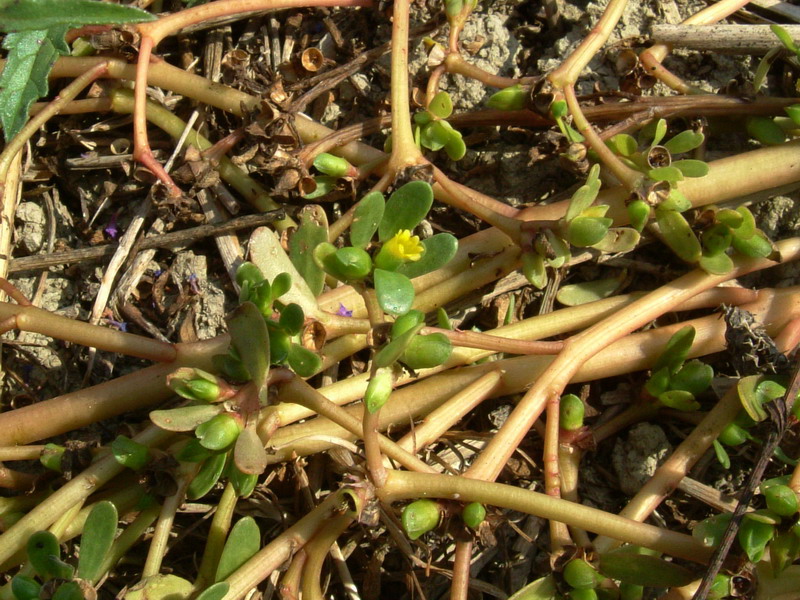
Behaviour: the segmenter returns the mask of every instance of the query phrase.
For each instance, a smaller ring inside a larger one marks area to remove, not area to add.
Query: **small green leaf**
[[[401,230],[413,230],[427,215],[433,203],[433,192],[429,183],[422,181],[412,181],[395,190],[387,202],[383,218],[378,229],[380,242],[386,242]]]
[[[323,264],[326,271],[338,279],[347,282],[359,281],[367,277],[373,269],[372,259],[364,249],[350,246],[338,249],[324,258]]]
[[[526,107],[527,97],[527,92],[520,84],[516,84],[506,88],[493,94],[487,101],[487,106],[492,109],[509,111],[516,110],[521,110]]]
[[[794,105],[783,108],[787,114],[794,123],[795,125],[800,126],[800,104],[794,104]]]
[[[102,501],[95,504],[86,520],[81,538],[77,576],[96,584],[102,573],[100,569],[113,543],[117,529],[118,514],[115,505],[107,501]]]
[[[783,517],[789,517],[794,515],[798,510],[798,501],[797,494],[787,485],[773,485],[764,490],[764,494],[768,509],[777,514]]]
[[[739,253],[749,257],[760,258],[768,258],[772,260],[780,260],[780,256],[775,246],[763,232],[759,230],[751,238],[745,239],[734,236],[732,240],[732,246]]]
[[[259,399],[264,406],[267,400],[267,388],[266,383],[269,371],[270,361],[270,339],[266,324],[260,311],[253,303],[245,302],[235,309],[231,315],[226,320],[232,346],[241,358],[244,365],[258,391]],[[274,293],[276,287],[273,282],[272,288]]]
[[[613,579],[642,586],[663,588],[685,586],[695,579],[694,573],[687,568],[651,555],[622,551],[600,554],[598,567],[601,573]]]
[[[433,529],[438,525],[440,518],[440,509],[439,505],[436,501],[429,499],[421,499],[413,502],[405,507],[402,512],[401,520],[404,530],[410,539],[415,540]]]
[[[477,529],[485,519],[486,515],[486,509],[481,503],[473,502],[465,506],[462,511],[462,519],[466,525],[472,529]]]
[[[247,475],[259,475],[263,473],[267,465],[267,455],[263,443],[257,434],[254,427],[251,425],[246,427],[239,433],[235,443],[233,456],[235,465],[239,471]]]
[[[74,568],[61,560],[59,542],[55,535],[49,531],[41,531],[33,533],[29,538],[26,547],[29,562],[39,576],[45,579],[72,579]]]
[[[679,133],[662,145],[669,151],[672,156],[690,151],[701,146],[704,140],[704,134],[690,130],[686,130]]]
[[[319,205],[306,205],[299,211],[298,218],[300,224],[298,228],[291,236],[289,240],[289,253],[291,261],[304,280],[315,297],[320,295],[324,286],[324,272],[316,263],[313,256],[313,249],[328,239],[328,225],[326,213]]]
[[[379,305],[384,312],[394,315],[402,314],[408,311],[412,306],[414,299],[414,289],[412,284],[408,277],[402,274],[381,269],[375,269],[374,274],[374,284]]]
[[[628,216],[632,227],[640,233],[649,220],[651,209],[648,203],[642,200],[633,200],[627,207]]]
[[[196,476],[190,483],[187,489],[187,498],[191,500],[196,500],[206,495],[214,486],[221,476],[225,466],[227,457],[227,453],[218,453],[211,456],[204,462]]]
[[[195,600],[222,600],[227,594],[230,588],[230,584],[224,581],[220,581],[210,586],[197,596]]]
[[[279,321],[280,327],[286,331],[289,335],[294,336],[299,334],[302,329],[305,319],[304,311],[297,303],[290,303],[281,310]]]
[[[353,246],[360,248],[366,248],[370,243],[383,217],[386,203],[383,194],[379,191],[375,191],[366,195],[356,206],[354,212],[353,221],[350,227],[350,241]]]
[[[428,107],[428,110],[437,117],[441,119],[446,119],[453,113],[453,106],[451,98],[447,92],[441,91],[434,96]]]
[[[671,375],[678,371],[685,361],[692,346],[695,335],[695,330],[693,326],[688,325],[683,327],[670,337],[661,355],[653,368],[654,372],[667,367]]]
[[[215,582],[220,582],[229,576],[260,550],[261,544],[261,533],[257,523],[253,517],[247,516],[237,521],[232,528],[223,548],[215,575]]]
[[[767,418],[767,414],[765,410],[762,406],[763,402],[770,400],[764,394],[759,392],[758,386],[761,380],[761,376],[755,375],[741,378],[737,385],[737,389],[739,398],[746,413],[753,421],[760,422]]]
[[[749,135],[761,143],[767,145],[777,145],[786,142],[786,134],[780,126],[776,124],[772,118],[756,116],[748,119],[746,124],[746,128]]]
[[[41,588],[42,586],[31,577],[20,575],[15,575],[11,581],[11,592],[16,600],[39,600]]]
[[[323,197],[336,189],[338,184],[337,178],[325,175],[321,176],[312,177],[316,187],[311,191],[303,194],[303,198],[307,200],[312,200]]]
[[[631,251],[637,246],[642,237],[636,229],[628,227],[611,227],[600,241],[590,246],[593,248],[609,254],[623,253]]]
[[[272,326],[268,324],[268,328],[270,349],[270,358],[271,364],[278,365],[284,364],[288,358],[292,343],[291,338],[287,332],[278,328],[276,324]],[[269,323],[273,323],[271,320]]]
[[[670,372],[669,367],[665,366],[654,370],[644,386],[647,393],[656,398],[668,390],[670,377]]]
[[[396,336],[378,352],[376,354],[373,361],[377,368],[383,368],[388,367],[398,360],[409,345],[414,337],[425,324],[421,320],[418,324],[413,325]]]
[[[695,359],[688,362],[676,373],[671,377],[669,385],[671,390],[682,390],[690,393],[696,396],[704,392],[710,387],[714,374],[713,367]]]
[[[201,424],[206,422],[222,412],[225,409],[219,404],[212,405],[204,404],[200,405],[187,406],[174,409],[160,410],[151,411],[150,415],[150,420],[157,426],[167,431],[181,432],[194,430]]]
[[[773,574],[776,578],[791,564],[800,556],[800,538],[790,532],[784,532],[779,534],[770,542],[769,547],[770,562],[772,567]]]
[[[665,242],[680,259],[693,264],[698,261],[702,254],[702,248],[700,242],[691,227],[682,214],[672,210],[664,210],[657,208],[655,212],[658,225]]]
[[[62,472],[62,460],[66,451],[66,447],[53,443],[47,443],[41,453],[39,459],[40,463],[47,469],[60,473]]]
[[[302,377],[310,377],[316,374],[322,368],[322,360],[319,355],[304,347],[298,344],[293,343],[290,347],[287,360],[290,367],[296,374]]]
[[[744,549],[750,561],[757,562],[761,559],[769,542],[775,536],[775,529],[774,525],[762,522],[758,520],[751,518],[750,514],[745,514],[737,534],[737,538],[741,547]]]
[[[379,410],[388,400],[392,392],[393,386],[393,377],[390,369],[384,368],[378,368],[375,374],[370,378],[364,398],[365,404],[369,413],[373,414]]]
[[[445,0],[445,5],[446,15],[451,18],[458,16],[461,12],[463,8],[463,0]]]
[[[442,121],[432,121],[421,128],[420,137],[420,141],[423,147],[427,148],[433,151],[437,151],[445,147],[450,138],[450,130],[446,127]]]
[[[686,412],[696,411],[700,408],[700,404],[696,400],[693,394],[689,392],[681,390],[671,390],[663,393],[658,396],[659,401],[667,407]]]
[[[202,446],[212,451],[220,451],[226,449],[234,443],[242,430],[241,422],[231,414],[227,413],[216,415],[216,416],[198,426],[195,430],[195,434],[200,441]]]
[[[508,600],[562,600],[563,598],[558,592],[556,585],[555,578],[551,575],[547,575],[528,584],[513,594]]]
[[[669,193],[666,199],[659,203],[659,208],[666,210],[672,210],[681,213],[692,208],[692,204],[685,195],[676,188],[672,188]]]
[[[707,255],[705,254],[700,258],[698,263],[701,268],[708,273],[714,275],[724,275],[733,270],[734,264],[731,258],[726,253],[719,253],[712,255]]]
[[[717,458],[718,462],[722,465],[724,469],[729,469],[731,465],[729,456],[724,448],[716,438],[712,443],[716,458]]]
[[[642,140],[648,141],[651,147],[660,144],[667,132],[667,123],[665,119],[661,118],[650,122],[639,132]]]
[[[450,134],[449,138],[445,146],[445,151],[450,159],[454,161],[457,161],[464,157],[466,153],[466,145],[460,132],[453,130]]]
[[[569,222],[567,237],[568,241],[573,245],[579,247],[589,247],[601,241],[605,236],[613,222],[610,218],[601,218],[580,216]]]
[[[721,443],[731,447],[737,446],[743,443],[749,439],[749,435],[745,429],[735,423],[729,423],[719,434],[718,439]]]
[[[569,112],[568,105],[565,100],[558,100],[551,103],[550,108],[550,113],[554,119],[561,119],[567,116]]]
[[[207,449],[201,446],[200,441],[196,438],[192,438],[187,440],[183,446],[174,457],[181,462],[201,462],[208,458],[212,453]]]
[[[684,176],[680,169],[676,166],[667,166],[648,170],[648,177],[655,181],[666,181],[673,184],[683,180]]]
[[[715,215],[717,221],[726,225],[734,230],[741,228],[744,222],[745,215],[737,210],[729,209],[719,209]],[[755,222],[753,218],[752,231],[743,230],[740,234],[743,237],[748,237],[752,236],[755,230]],[[749,225],[745,228],[749,229]]]
[[[273,300],[277,300],[289,292],[292,287],[292,276],[287,272],[281,272],[274,278],[271,284],[271,295]]]
[[[192,595],[194,591],[192,583],[187,580],[172,574],[159,574],[147,578],[130,588],[128,592],[125,596],[125,600],[188,600]]]
[[[402,335],[409,330],[425,323],[425,314],[421,311],[413,309],[398,317],[392,325],[391,332],[391,339],[393,340]]]
[[[78,583],[74,581],[67,581],[60,584],[51,598],[51,600],[85,600],[84,595]]]
[[[568,306],[577,306],[609,297],[618,291],[623,282],[623,278],[616,277],[614,278],[607,278],[567,285],[560,287],[555,298],[563,305]]]
[[[578,589],[593,589],[597,587],[604,578],[596,569],[583,559],[576,558],[571,560],[564,566],[563,573],[564,581],[573,588]]]
[[[416,370],[435,367],[443,364],[448,360],[452,351],[452,343],[443,333],[435,333],[433,334],[413,337],[401,358],[401,362],[411,369]]]
[[[627,134],[617,134],[606,141],[606,145],[616,154],[621,156],[628,157],[634,154],[638,147],[636,140],[631,136]]]
[[[594,164],[590,171],[585,184],[577,189],[571,198],[565,217],[566,222],[570,222],[582,214],[595,200],[600,189],[601,185],[599,178],[600,169],[598,164]]]
[[[721,223],[718,223],[702,233],[701,240],[705,254],[709,256],[715,255],[723,252],[729,248],[733,237],[729,227]]]
[[[522,261],[522,271],[527,280],[538,289],[543,289],[547,283],[547,274],[543,257],[538,252],[524,252],[521,257]]]
[[[671,167],[679,169],[684,177],[697,178],[706,176],[709,172],[709,168],[708,164],[700,160],[688,159],[682,159],[684,160],[679,160],[672,163]]]
[[[226,470],[226,474],[235,491],[236,495],[240,497],[247,497],[253,492],[258,481],[258,475],[254,474],[245,474],[236,467],[235,462],[230,461]]]
[[[438,233],[429,238],[422,241],[424,251],[419,261],[411,261],[401,264],[396,270],[396,272],[404,275],[410,279],[432,272],[442,267],[446,264],[454,257],[458,250],[458,240],[452,235],[448,233]]]

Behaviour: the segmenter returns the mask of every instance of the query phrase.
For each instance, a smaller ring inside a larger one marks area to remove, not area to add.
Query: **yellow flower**
[[[387,252],[394,258],[404,262],[419,261],[424,251],[424,246],[422,245],[418,236],[412,236],[410,230],[400,230],[389,240],[384,245],[383,249]]]

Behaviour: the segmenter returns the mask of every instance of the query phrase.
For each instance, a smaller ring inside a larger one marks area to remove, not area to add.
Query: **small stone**
[[[16,232],[20,247],[26,252],[30,254],[34,254],[40,250],[44,241],[46,223],[46,219],[44,211],[39,205],[33,202],[22,202],[17,206],[16,217],[17,227]]]
[[[621,490],[629,496],[634,496],[653,475],[660,464],[664,462],[671,452],[672,448],[662,428],[648,423],[642,423],[632,427],[625,442],[617,440],[612,457],[612,465],[618,477]]]

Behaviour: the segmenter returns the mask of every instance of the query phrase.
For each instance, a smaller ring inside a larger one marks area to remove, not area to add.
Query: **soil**
[[[33,152],[25,194],[16,212],[14,258],[114,242],[127,228],[150,186],[125,158],[116,169],[98,168],[77,172],[66,166],[70,160],[108,154],[110,142],[130,136],[130,120],[116,117],[72,116],[56,118],[32,140]],[[206,238],[186,247],[157,250],[128,299],[141,313],[141,321],[132,321],[117,304],[103,314],[100,323],[148,336],[147,324],[171,342],[211,338],[225,330],[224,315],[236,305],[236,293],[213,239]],[[483,2],[464,29],[461,40],[478,42],[467,58],[489,72],[513,77],[543,74],[556,67],[587,34],[601,14],[606,2],[560,1],[561,30],[549,31],[537,2]],[[544,132],[513,128],[486,128],[472,132],[478,141],[457,164],[440,156],[436,161],[458,181],[515,206],[562,197],[580,180],[553,156],[553,144]],[[3,410],[68,392],[141,367],[142,361],[99,353],[92,364],[89,351],[28,332],[9,332],[3,350]],[[617,511],[689,430],[679,423],[665,427],[644,423],[603,444],[583,464],[581,496],[586,504]],[[446,598],[450,581],[437,567],[448,567],[453,540],[446,535],[429,537],[412,549],[423,562],[430,561],[435,569],[410,568],[408,559],[377,530],[352,537],[353,574],[365,598]],[[471,576],[485,583],[470,598],[503,598],[549,570],[547,527],[539,518],[497,512],[492,515],[493,530],[479,546]],[[11,282],[44,309],[76,319],[88,320],[108,262],[104,260],[11,274]],[[605,52],[590,63],[577,88],[579,94],[601,96],[619,89],[621,81],[613,65],[617,50],[627,43],[639,44],[653,22],[676,23],[707,5],[701,0],[631,1]],[[385,112],[389,62],[386,56],[347,79],[324,104],[316,102],[306,111],[331,127],[340,127]],[[312,26],[314,12],[304,12],[305,44],[320,48],[331,61],[344,62],[360,49],[369,49],[388,39],[385,14],[363,11],[356,14],[332,11],[332,19],[347,36],[345,48],[337,48],[326,28]],[[733,79],[752,76],[752,59],[676,51],[665,65],[693,84],[715,93]],[[526,286],[474,305],[459,324],[462,329],[496,323],[513,295],[517,318],[540,312],[542,295]],[[772,238],[788,237],[800,228],[800,198],[795,192],[753,205],[760,227]],[[249,509],[270,514],[274,527],[294,509],[295,484],[287,469],[275,473],[276,485],[251,502]],[[204,213],[194,200],[178,205],[162,202],[146,207],[146,227],[160,217],[169,232],[198,224]],[[450,93],[457,112],[480,109],[494,90],[460,76],[445,76],[441,87]],[[271,35],[267,19],[222,30],[227,57],[237,45],[252,49]],[[533,461],[514,463],[504,475],[505,481],[541,490],[540,442],[531,442],[524,448]],[[711,472],[705,480],[727,492],[733,491],[752,464],[752,455],[734,456],[734,467],[727,473],[708,458],[697,469]],[[483,406],[464,424],[464,429],[487,435],[498,427],[516,398],[506,398]],[[460,237],[475,230],[474,219],[437,206],[429,220],[431,230],[448,230]],[[638,381],[603,381],[590,386],[588,403],[601,412],[607,398],[629,396]],[[665,519],[674,524],[707,516],[712,511],[680,492]],[[190,556],[200,544],[189,535],[195,515],[187,514],[178,522],[187,538],[170,569],[193,572]],[[212,34],[200,33],[166,44],[164,51],[174,63],[185,49],[198,58]],[[420,40],[413,46],[409,70],[415,84],[424,86],[427,74],[425,48]],[[237,125],[226,115],[206,111],[206,126],[216,140]],[[800,267],[795,262],[765,276],[773,286],[797,283]],[[652,288],[659,278],[634,267],[623,291]],[[568,277],[595,277],[618,268],[588,266],[575,268]],[[434,17],[427,2],[416,2],[414,18],[419,25]],[[633,260],[660,268],[663,257],[645,250]],[[153,143],[162,161],[171,149],[171,142],[156,134]],[[246,87],[229,64],[223,60],[223,81]],[[714,357],[717,374],[732,374],[725,356]],[[335,574],[327,597],[347,597]],[[344,201],[326,204],[330,219],[348,208]],[[108,588],[118,590],[130,582],[120,575]],[[643,93],[658,95],[671,94],[660,84]],[[446,44],[447,25],[431,36]],[[188,103],[172,97],[169,101],[188,114]],[[277,183],[268,173],[260,175],[268,189]],[[381,148],[384,135],[374,135],[368,140]],[[456,455],[469,455],[471,448],[456,445]],[[251,65],[259,73],[273,73],[267,66]],[[736,133],[736,144],[747,145],[745,134]],[[330,466],[313,461],[311,467],[323,471]],[[711,145],[707,150],[711,157],[723,149]],[[112,434],[111,428],[100,433],[104,443]],[[246,253],[247,233],[238,236]],[[682,269],[677,259],[667,267]],[[381,547],[377,553],[364,540]]]

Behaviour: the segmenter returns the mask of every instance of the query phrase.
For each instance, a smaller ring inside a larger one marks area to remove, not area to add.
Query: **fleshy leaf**
[[[445,151],[450,159],[454,161],[457,161],[464,157],[466,153],[466,145],[460,132],[454,130],[450,132],[449,138],[445,146]]]
[[[322,361],[318,354],[298,344],[293,343],[290,347],[287,359],[290,368],[298,375],[302,377],[310,377],[317,373],[322,368]]]
[[[739,543],[746,553],[749,559],[753,562],[758,562],[762,557],[769,542],[775,534],[775,529],[774,525],[764,523],[745,515],[737,535]]]
[[[679,169],[683,176],[694,178],[703,177],[707,175],[709,171],[709,167],[707,163],[699,160],[689,159],[682,159],[684,160],[679,160],[672,163],[672,167]]]
[[[320,243],[327,242],[328,234],[328,224],[325,212],[319,205],[307,205],[300,210],[298,217],[300,225],[289,240],[289,253],[292,263],[305,281],[313,295],[317,296],[321,293],[324,286],[324,273],[314,260],[312,252]]]
[[[695,335],[695,330],[693,326],[688,325],[683,327],[670,337],[661,355],[653,368],[654,373],[655,372],[667,366],[670,373],[674,374],[678,371],[685,361],[692,346]]]
[[[353,217],[353,221],[350,228],[350,241],[352,246],[360,248],[366,248],[369,244],[379,225],[383,217],[386,203],[383,194],[379,191],[375,191],[366,195],[356,206]]]
[[[37,574],[46,579],[56,578],[63,579],[71,579],[74,572],[73,567],[61,560],[59,542],[55,535],[49,531],[39,531],[32,534],[28,539],[26,548],[29,561]]]
[[[267,455],[263,443],[258,436],[253,426],[248,426],[238,435],[234,449],[234,462],[239,471],[248,475],[260,475],[266,469],[267,463]]]
[[[673,155],[684,153],[699,147],[704,142],[704,134],[690,130],[686,130],[679,133],[662,145]]]
[[[181,432],[194,430],[195,428],[219,414],[224,410],[222,406],[218,404],[204,404],[200,405],[188,406],[172,409],[152,411],[149,416],[152,422],[162,429],[169,431]]]
[[[259,400],[265,405],[267,398],[267,388],[266,383],[269,371],[270,359],[270,339],[264,319],[257,307],[249,302],[245,302],[235,309],[232,314],[227,320],[228,330],[231,337],[231,344],[235,348],[258,391]]]
[[[682,390],[670,390],[659,395],[658,398],[661,403],[668,407],[678,410],[688,412],[697,410],[701,407],[692,393]]]
[[[634,249],[642,238],[636,229],[628,227],[613,227],[608,230],[603,238],[598,242],[590,246],[605,253],[623,253],[628,252]]]
[[[600,169],[598,164],[594,164],[590,171],[586,183],[582,186],[578,188],[572,197],[565,216],[565,221],[570,222],[579,216],[593,203],[596,198],[601,186],[599,178]]]
[[[492,109],[501,110],[520,110],[524,108],[527,100],[527,94],[525,89],[519,83],[515,85],[505,88],[493,94],[487,101],[487,106]]]
[[[291,337],[299,334],[304,324],[305,316],[301,307],[295,303],[290,303],[281,310],[279,321],[280,327],[286,331]]]
[[[611,552],[599,555],[599,571],[612,579],[634,584],[651,587],[672,587],[685,586],[695,579],[693,572],[687,568],[654,556],[626,551]]]
[[[224,581],[220,581],[205,589],[204,591],[197,596],[195,600],[222,600],[227,594],[230,588],[230,584]]]
[[[226,460],[226,453],[219,453],[211,456],[204,462],[199,471],[187,488],[187,499],[194,500],[203,497],[212,489],[221,476],[225,466]]]
[[[452,114],[453,108],[451,97],[447,92],[441,91],[434,96],[428,107],[429,111],[441,119],[447,119]]]
[[[221,553],[215,577],[216,583],[224,580],[254,555],[261,548],[261,534],[257,523],[252,517],[246,516],[237,521],[232,528]]]
[[[679,168],[675,166],[665,166],[667,167],[662,167],[651,169],[647,173],[649,177],[655,181],[666,181],[673,184],[684,179],[683,174]]]
[[[682,390],[690,393],[696,396],[702,393],[708,389],[713,379],[714,372],[712,367],[698,360],[691,360],[684,364],[682,368],[671,377],[669,385],[671,390]]]
[[[781,144],[786,141],[786,134],[780,126],[776,124],[772,118],[758,116],[750,117],[747,121],[746,128],[749,135],[763,144],[768,145],[776,145]]]
[[[441,365],[449,358],[452,351],[452,343],[443,333],[435,333],[433,334],[413,337],[410,343],[400,359],[403,363],[411,369],[416,370],[435,367]]]
[[[450,261],[455,255],[458,249],[458,240],[452,235],[448,233],[439,233],[421,242],[425,249],[419,261],[411,261],[401,264],[395,271],[404,275],[410,279],[429,273],[442,267]]]
[[[420,139],[422,146],[436,152],[441,149],[446,145],[450,138],[450,132],[443,123],[442,121],[433,121],[421,128]]]
[[[378,368],[374,376],[370,378],[364,397],[364,402],[369,413],[373,414],[381,408],[388,400],[392,392],[393,386],[393,377],[390,369],[386,368]]]
[[[561,286],[556,297],[559,302],[566,306],[576,306],[609,297],[619,290],[624,278],[615,277],[617,278],[607,278]]]
[[[94,25],[148,22],[155,20],[156,16],[141,9],[93,0],[25,0],[24,2],[8,1],[0,2],[0,21],[3,31],[22,31],[46,29],[61,26],[70,27],[80,25]]]
[[[379,305],[387,313],[394,315],[399,315],[408,311],[411,307],[413,303],[415,294],[413,286],[408,277],[402,274],[381,269],[375,269],[374,274],[374,283]]]
[[[117,509],[110,501],[100,501],[93,507],[85,523],[80,545],[80,552],[77,576],[95,583],[102,574],[100,569],[113,543],[116,534],[118,517]]]
[[[404,508],[402,512],[401,519],[404,530],[411,540],[415,540],[424,534],[433,529],[438,525],[440,518],[440,507],[437,501],[427,499],[421,499],[411,503]]]
[[[513,594],[508,600],[557,600],[562,598],[557,589],[555,579],[552,575],[548,575],[532,582],[526,585]]]
[[[433,203],[433,192],[429,183],[422,181],[412,181],[395,190],[387,202],[383,218],[379,226],[379,238],[381,242],[385,242],[394,236],[399,230],[413,230],[427,215]]]
[[[627,134],[618,134],[606,141],[606,145],[613,150],[616,154],[627,157],[631,156],[636,151],[638,146],[636,140],[631,136]]]
[[[421,328],[425,326],[423,321],[413,325],[395,337],[376,354],[373,361],[377,368],[384,368],[389,366],[399,359]]]
[[[587,247],[599,243],[605,236],[613,222],[611,218],[601,217],[603,218],[579,216],[572,220],[569,224],[567,236],[570,243],[578,247]]]
[[[701,244],[691,227],[683,215],[675,211],[656,209],[656,219],[665,242],[680,259],[693,264],[698,261],[702,254]]]
[[[728,273],[733,270],[734,266],[732,259],[726,253],[717,253],[719,254],[708,255],[704,254],[699,260],[699,266],[705,271],[710,274],[717,275],[723,275]]]

